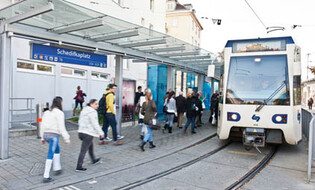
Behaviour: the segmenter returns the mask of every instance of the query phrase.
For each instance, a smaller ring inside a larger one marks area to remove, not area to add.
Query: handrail
[[[9,98],[10,102],[10,110],[9,108],[10,116],[9,123],[11,124],[16,123],[20,123],[29,122],[30,127],[32,122],[33,121],[32,116],[34,109],[32,108],[33,106],[33,100],[36,98]],[[17,121],[13,121],[13,112],[29,112],[30,119],[29,120]],[[14,101],[18,101],[16,100],[25,100],[26,102],[26,106],[25,108],[17,109],[14,108]]]

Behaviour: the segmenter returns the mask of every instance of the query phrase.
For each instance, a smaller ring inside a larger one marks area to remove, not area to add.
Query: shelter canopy
[[[165,34],[134,24],[110,16],[78,5],[65,0],[25,0],[0,10],[1,23],[14,26],[23,29],[24,27],[37,29],[58,37],[74,37],[86,40],[98,45],[93,46],[100,52],[111,52],[111,47],[117,47],[120,51],[115,51],[115,53],[122,53],[125,58],[133,58],[135,62],[150,62],[171,65],[188,71],[206,74],[207,66],[214,62],[215,56],[210,52]],[[25,35],[22,31],[20,35]],[[86,44],[77,44],[81,46]]]

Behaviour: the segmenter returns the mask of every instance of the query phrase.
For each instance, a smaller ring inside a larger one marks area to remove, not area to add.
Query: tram
[[[229,40],[226,45],[224,51],[224,73],[221,77],[221,99],[219,103],[218,126],[217,133],[220,139],[242,139],[243,143],[245,147],[263,147],[267,144],[280,144],[284,142],[293,145],[297,144],[302,140],[301,123],[301,59],[300,48],[296,45],[291,37],[278,37],[274,38],[266,38],[235,40]]]

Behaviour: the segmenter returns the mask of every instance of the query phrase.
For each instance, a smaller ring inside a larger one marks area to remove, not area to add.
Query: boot
[[[172,127],[169,127],[169,133],[172,133]]]
[[[156,147],[153,143],[153,141],[148,143],[150,143],[149,149],[150,148],[151,149]]]
[[[168,124],[165,124],[164,127],[165,131],[169,126]]]
[[[60,154],[58,153],[57,155],[55,152],[53,159],[53,170],[55,173],[55,175],[60,175],[62,172],[60,158]]]
[[[147,142],[143,142],[139,145],[142,151],[145,151],[144,147],[146,143]]]

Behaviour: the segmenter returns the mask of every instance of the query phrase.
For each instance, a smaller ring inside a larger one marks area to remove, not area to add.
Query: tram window
[[[301,76],[294,76],[293,79],[293,97],[294,105],[301,105]]]
[[[226,95],[226,104],[254,104],[259,105],[267,101],[267,105],[290,105],[289,81],[287,63],[285,55],[275,55],[273,56],[261,56],[261,63],[254,62],[255,57],[251,56],[241,57],[232,57],[231,59],[229,71],[228,75],[228,79]]]
[[[61,74],[66,75],[72,75],[73,70],[71,69],[66,68],[62,67],[61,70]]]
[[[74,76],[84,77],[85,75],[85,71],[78,70],[74,70]]]
[[[91,76],[92,79],[98,79],[99,78],[99,74],[97,73],[92,73]]]

